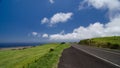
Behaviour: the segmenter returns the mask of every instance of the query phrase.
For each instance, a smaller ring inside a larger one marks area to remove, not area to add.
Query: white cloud
[[[120,3],[119,0],[87,0],[88,4],[93,6],[98,9],[103,8],[107,8],[111,10],[112,10],[119,7]]]
[[[81,8],[84,8],[84,4],[88,3],[88,4],[87,8],[91,6],[92,6],[97,9],[108,9],[109,17],[110,21],[109,22],[105,24],[101,24],[100,22],[96,22],[93,24],[91,24],[87,27],[79,26],[81,27],[76,28],[70,33],[64,34],[64,32],[59,33],[57,34],[53,34],[49,35],[49,40],[56,41],[78,41],[82,39],[92,38],[96,37],[111,36],[120,36],[120,0],[84,0],[86,1],[82,2],[82,4]]]
[[[84,39],[96,37],[111,36],[119,36],[120,34],[120,22],[119,24],[120,20],[120,17],[113,19],[112,21],[106,24],[102,24],[98,22],[97,22],[93,24],[91,24],[87,27],[80,26],[79,28],[74,29],[72,33],[62,34],[61,33],[57,34],[53,34],[49,36],[49,40],[57,41],[55,40],[60,41],[78,41],[82,39]]]
[[[52,5],[54,2],[54,0],[49,0],[49,1]]]
[[[116,13],[120,13],[120,0],[84,0],[84,1],[80,3],[79,9],[83,9],[87,7],[88,8],[89,7],[91,6],[97,9],[108,9],[109,17],[110,18],[114,18],[112,17],[116,16]],[[87,6],[86,5],[87,3]]]
[[[50,22],[52,23],[50,24],[55,24],[59,22],[65,22],[70,19],[73,14],[74,13],[69,12],[71,13],[65,13],[59,12],[61,13],[56,13],[56,14],[52,16],[54,17],[52,17]]]
[[[41,21],[41,24],[44,24],[49,22],[49,19],[45,17],[45,19],[44,17]]]
[[[61,34],[65,34],[65,31],[63,30],[59,33]]]
[[[41,22],[42,24],[47,23],[50,25],[48,26],[53,26],[55,24],[60,23],[64,23],[68,21],[70,18],[71,20],[71,18],[73,14],[74,13],[68,12],[69,13],[65,13],[59,12],[61,13],[57,13],[53,15],[50,19],[46,18],[46,17],[41,20]]]
[[[36,32],[32,32],[33,37],[34,36],[38,35],[38,33]]]
[[[48,34],[43,34],[42,37],[44,38],[48,38],[49,37]]]

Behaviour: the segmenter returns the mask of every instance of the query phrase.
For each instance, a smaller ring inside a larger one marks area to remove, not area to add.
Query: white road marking
[[[93,54],[84,50],[80,48],[74,47],[75,48],[79,49],[84,52],[90,55],[102,60],[115,66],[120,68],[120,65],[117,64],[105,59]]]
[[[97,48],[96,50],[94,47],[95,50],[102,51],[109,53],[120,55],[120,53],[117,53],[105,50],[101,50]],[[88,47],[92,48],[89,46],[88,46]]]

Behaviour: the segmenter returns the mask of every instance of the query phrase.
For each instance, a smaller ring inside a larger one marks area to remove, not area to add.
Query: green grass
[[[56,66],[58,62],[59,57],[63,49],[67,48],[68,46],[69,48],[68,44],[63,44],[65,45],[61,44],[46,44],[42,46],[38,46],[22,50],[1,50],[0,53],[0,68],[26,68],[30,67],[30,68],[34,67],[37,68],[34,66],[38,66],[41,64],[36,64],[35,62],[43,63],[43,64],[42,68],[53,68],[51,67],[46,67],[47,65],[50,66]],[[49,60],[50,61],[48,62],[44,62],[48,60],[48,59],[44,58],[44,57],[48,56],[47,58],[51,57],[50,55],[52,54],[52,58],[49,58],[52,59],[53,57],[53,60]],[[52,52],[48,52],[50,51],[50,47],[51,48],[56,49]]]
[[[120,36],[113,36],[111,37],[103,37],[90,39],[82,40],[78,43],[81,44],[85,44],[86,45],[100,47],[105,48],[116,49],[120,49]]]
[[[45,55],[39,59],[37,60],[33,63],[28,66],[28,68],[57,68],[57,65],[59,61],[59,59],[63,50],[64,49],[69,47],[69,46],[65,44],[61,44],[63,45],[57,46],[54,50],[54,51],[49,52]]]

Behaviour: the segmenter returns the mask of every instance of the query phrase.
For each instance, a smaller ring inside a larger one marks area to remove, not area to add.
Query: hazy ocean
[[[43,43],[0,43],[0,48],[4,48],[15,47],[28,46],[35,46],[45,44]]]

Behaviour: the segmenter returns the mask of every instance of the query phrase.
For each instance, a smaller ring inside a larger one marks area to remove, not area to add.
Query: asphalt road
[[[58,68],[120,68],[120,53],[119,51],[115,52],[117,51],[108,50],[99,48],[97,48],[86,46],[72,44],[70,48],[64,50],[60,59],[60,61],[58,65]]]

